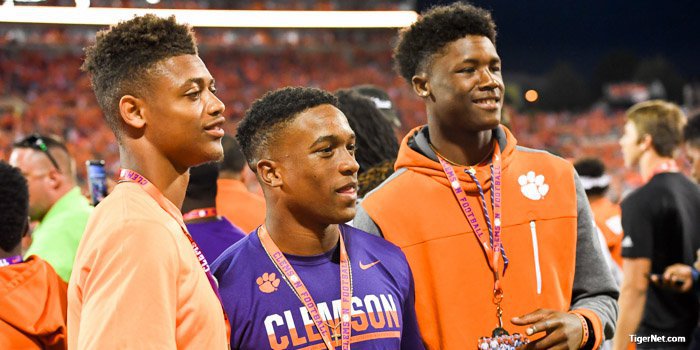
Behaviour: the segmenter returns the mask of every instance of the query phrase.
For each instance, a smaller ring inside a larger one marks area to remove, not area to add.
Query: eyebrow
[[[462,61],[462,63],[464,63],[477,64],[481,62],[477,59],[471,58],[467,58]],[[501,61],[501,59],[497,57],[493,57],[489,62],[491,64],[496,63],[500,63]]]
[[[321,136],[314,141],[310,146],[309,148],[313,148],[314,147],[320,143],[325,142],[338,143],[342,141],[340,137],[337,135],[324,135],[326,136]],[[353,132],[350,136],[350,138],[354,140],[356,136]]]
[[[206,86],[206,78],[199,77],[197,78],[191,78],[184,82],[181,86],[184,88],[188,86],[193,83],[198,85],[199,86]],[[215,83],[215,79],[211,77],[210,85],[214,85]]]

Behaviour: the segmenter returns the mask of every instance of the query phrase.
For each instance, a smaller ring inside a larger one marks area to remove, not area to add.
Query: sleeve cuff
[[[593,337],[594,344],[591,348],[595,349],[599,348],[602,343],[604,339],[603,329],[601,320],[596,313],[590,310],[586,309],[577,309],[569,311],[578,314],[582,316],[589,322],[592,327],[589,330],[590,334],[589,337]],[[590,344],[590,338],[589,341],[587,344]]]

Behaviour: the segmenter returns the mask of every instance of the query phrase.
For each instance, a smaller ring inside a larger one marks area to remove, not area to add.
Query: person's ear
[[[411,80],[413,90],[419,97],[424,98],[428,97],[431,93],[431,89],[429,81],[426,73],[423,72],[413,76]]]
[[[647,134],[646,134],[640,138],[639,143],[640,148],[644,151],[649,150],[647,149],[652,149],[653,145],[653,140],[651,135]]]
[[[278,163],[274,161],[266,159],[263,159],[258,161],[256,165],[258,174],[262,184],[271,187],[280,187],[283,183],[281,174]]]
[[[143,100],[139,98],[132,95],[125,95],[120,98],[119,105],[119,110],[121,119],[129,126],[138,129],[140,129],[144,127],[146,123],[146,120],[143,114],[144,108],[144,104]]]
[[[48,172],[46,177],[48,181],[49,185],[49,188],[55,190],[61,187],[64,181],[64,174],[63,174],[56,169],[55,168],[51,168]]]

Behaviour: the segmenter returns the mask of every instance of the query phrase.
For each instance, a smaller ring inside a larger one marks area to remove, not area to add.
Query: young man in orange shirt
[[[414,273],[416,289],[416,307],[421,333],[429,349],[462,349],[476,347],[480,337],[490,337],[507,331],[527,334],[537,348],[593,348],[614,334],[617,290],[601,253],[588,203],[575,171],[569,162],[544,152],[520,147],[510,131],[499,124],[504,96],[501,62],[495,47],[495,25],[488,11],[456,2],[454,5],[432,8],[410,27],[401,32],[395,52],[395,61],[399,71],[426,105],[428,124],[412,130],[402,141],[395,167],[397,171],[379,187],[365,197],[353,223],[359,228],[380,234],[403,249]]]
[[[91,74],[94,91],[107,120],[119,143],[122,170],[119,183],[93,212],[79,247],[69,287],[68,332],[70,349],[164,348],[171,349],[227,349],[227,340],[225,318],[216,285],[206,260],[186,230],[180,210],[189,178],[189,168],[201,163],[221,159],[223,154],[221,144],[224,106],[215,94],[214,79],[198,55],[192,31],[188,26],[176,23],[174,16],[167,19],[145,14],[98,33],[96,43],[87,49],[84,69]]]

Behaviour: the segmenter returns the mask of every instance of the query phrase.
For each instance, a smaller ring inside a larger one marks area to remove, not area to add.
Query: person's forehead
[[[206,82],[211,80],[212,76],[199,56],[195,55],[179,55],[162,60],[156,64],[153,70],[153,79],[158,82],[167,82],[177,86],[185,84],[189,81],[202,79]]]
[[[313,135],[326,132],[328,128],[335,127],[346,127],[351,130],[344,114],[336,107],[330,104],[325,104],[313,107],[301,112],[297,115],[292,123],[294,125],[299,129],[310,135]]]

